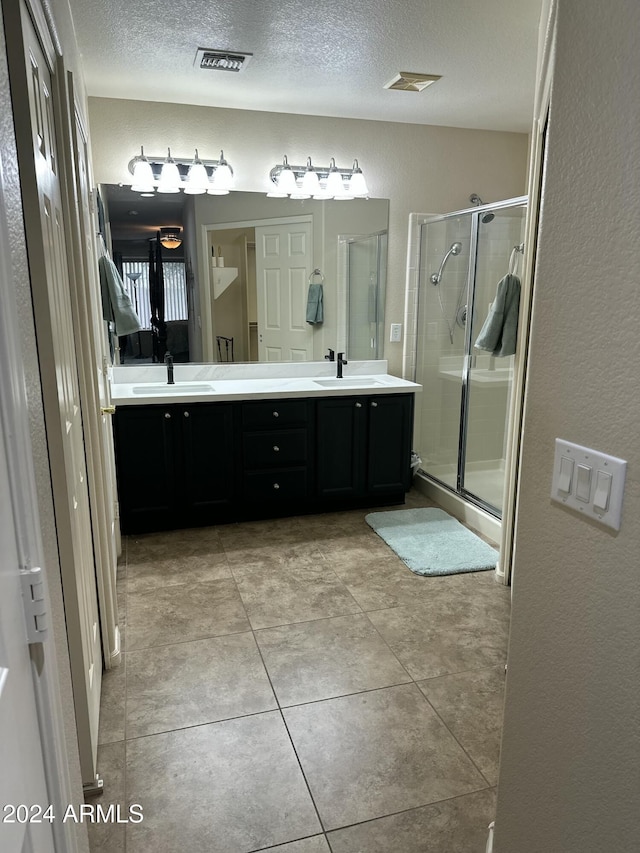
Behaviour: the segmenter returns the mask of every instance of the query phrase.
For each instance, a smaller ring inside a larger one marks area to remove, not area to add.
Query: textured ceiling
[[[112,0],[70,0],[89,95],[313,115],[320,115],[523,132],[530,131],[533,102],[538,22],[542,0],[316,0],[312,3],[296,0]],[[254,57],[241,73],[205,71],[193,66],[197,47],[251,52]],[[382,87],[401,70],[443,75],[441,80],[421,93],[389,91]]]

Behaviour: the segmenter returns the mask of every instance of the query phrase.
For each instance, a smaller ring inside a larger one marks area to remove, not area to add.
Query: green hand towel
[[[323,323],[323,284],[310,284],[308,294],[306,318],[306,322],[313,325]]]
[[[516,352],[520,289],[521,285],[518,277],[509,273],[502,278],[497,287],[497,293],[484,324],[474,344],[475,348],[491,352],[493,356],[502,357],[512,355]]]

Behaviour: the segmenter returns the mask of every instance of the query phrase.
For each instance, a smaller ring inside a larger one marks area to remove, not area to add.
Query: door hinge
[[[20,570],[23,604],[25,613],[28,643],[41,643],[47,638],[48,630],[48,616],[46,604],[44,585],[44,574],[40,567]]]

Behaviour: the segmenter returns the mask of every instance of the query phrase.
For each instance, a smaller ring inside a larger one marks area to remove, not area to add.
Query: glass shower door
[[[467,214],[424,224],[421,229],[420,278],[417,339],[417,380],[423,387],[422,393],[416,396],[417,415],[415,433],[419,443],[416,448],[422,460],[422,469],[431,476],[453,489],[458,489],[458,463],[460,452],[460,424],[462,393],[462,379],[465,356],[465,327],[470,255],[472,251],[472,216]],[[434,284],[433,276],[439,279]]]
[[[514,250],[522,244],[524,230],[526,207],[521,206],[495,210],[493,217],[479,216],[474,292],[471,321],[463,429],[464,436],[460,486],[463,492],[476,498],[498,514],[502,513],[504,485],[507,430],[513,375],[513,355],[497,357],[474,347],[496,294],[498,283],[509,271],[509,264],[512,257],[515,271],[521,273],[522,253]]]
[[[386,283],[387,251],[387,232],[373,234],[350,238],[347,245],[347,291],[348,313],[347,348],[348,357],[353,360],[381,359],[383,350],[384,310]]]

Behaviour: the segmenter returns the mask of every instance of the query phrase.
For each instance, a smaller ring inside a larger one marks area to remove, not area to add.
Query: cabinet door
[[[368,439],[367,490],[369,494],[404,493],[410,487],[410,464],[413,400],[412,395],[402,395],[394,396],[378,395],[365,400],[368,411]]]
[[[114,420],[117,475],[122,532],[126,533],[171,527],[176,490],[176,469],[173,450],[173,437],[175,421],[174,407],[151,406],[118,407]]]
[[[320,497],[349,498],[363,494],[365,485],[364,468],[366,407],[363,399],[350,397],[318,399],[317,408],[317,492]]]
[[[183,475],[180,487],[181,514],[185,516],[185,525],[216,522],[215,511],[230,505],[234,497],[233,424],[233,404],[200,404],[188,406],[176,406],[176,417],[181,425],[176,453]]]

